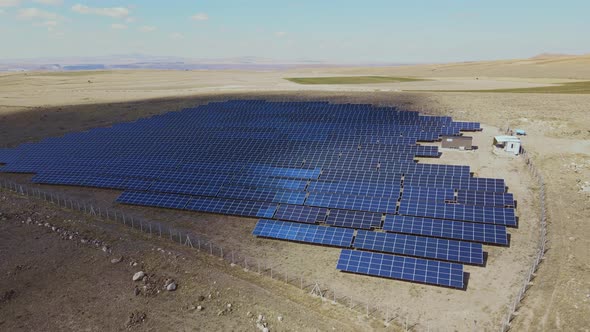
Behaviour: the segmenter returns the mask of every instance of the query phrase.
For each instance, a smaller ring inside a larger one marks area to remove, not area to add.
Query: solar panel
[[[470,206],[455,204],[438,204],[427,202],[414,202],[402,201],[399,208],[399,214],[404,215],[429,217],[437,219],[444,219],[465,221],[496,224],[516,227],[517,225],[514,209],[508,208],[494,208],[475,206]]]
[[[508,239],[506,227],[501,225],[485,224],[427,218],[396,215],[386,215],[383,227],[383,230],[392,232],[401,233],[412,234],[459,240],[501,245],[508,245]]]
[[[324,222],[328,209],[324,208],[310,207],[306,206],[290,205],[281,205],[278,209],[274,217],[274,218],[282,220],[310,223]]]
[[[354,240],[353,247],[359,249],[405,255],[470,264],[483,265],[483,249],[482,244],[478,243],[433,238],[419,236],[359,230],[356,235]]]
[[[218,197],[240,199],[244,200],[274,202],[277,203],[296,204],[301,205],[305,201],[306,193],[302,191],[288,191],[270,188],[255,188],[233,187],[222,187],[217,194]]]
[[[411,201],[424,201],[433,202],[444,203],[448,201],[455,201],[455,194],[454,189],[448,188],[442,188],[420,187],[404,187],[401,197],[402,200]]]
[[[166,182],[158,181],[154,181],[149,188],[149,190],[154,192],[173,193],[193,195],[204,196],[216,196],[220,189],[220,185],[203,185],[188,183]]]
[[[313,192],[337,194],[342,194],[360,196],[379,197],[398,198],[400,194],[400,186],[373,183],[351,182],[342,181],[338,182],[324,182],[314,181],[309,184],[307,191],[309,192]]]
[[[364,212],[344,210],[335,209],[331,209],[329,214],[326,220],[326,224],[339,227],[344,227],[358,229],[368,229],[377,228],[381,226],[381,221],[382,215],[377,213]]]
[[[480,192],[475,191],[471,191],[459,190],[457,198],[458,203],[465,205],[471,205],[491,207],[516,207],[516,204],[514,200],[513,194],[509,193]]]
[[[252,234],[256,236],[317,244],[340,247],[350,247],[353,239],[354,230],[341,228],[329,227],[307,224],[296,223],[261,219],[258,222]]]
[[[312,206],[332,208],[343,209],[347,209],[361,211],[376,212],[395,213],[397,204],[397,199],[393,199],[358,196],[350,196],[329,194],[317,193],[311,193],[305,201],[305,205]]]
[[[462,289],[464,288],[464,278],[463,267],[461,264],[437,261],[417,258],[370,252],[346,249],[342,249],[337,265],[337,270],[348,272],[368,275],[416,282],[448,287]]]
[[[215,198],[204,198],[192,197],[186,206],[187,210],[213,213],[233,215],[249,217],[257,217],[272,218],[276,211],[278,205],[273,203],[239,200]]]
[[[178,209],[184,209],[190,199],[190,196],[184,196],[171,194],[157,193],[143,192],[125,191],[115,200],[120,203],[135,205],[140,205],[158,207]]]
[[[404,176],[404,186],[425,187],[446,187],[474,191],[485,191],[502,193],[506,191],[506,186],[503,179],[476,178],[474,177],[443,177],[426,174],[409,174]]]

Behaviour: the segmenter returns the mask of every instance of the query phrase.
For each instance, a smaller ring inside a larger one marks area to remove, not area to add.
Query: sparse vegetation
[[[289,78],[284,78],[294,83],[311,85],[316,84],[365,84],[388,83],[410,82],[417,81],[424,81],[425,79],[412,78],[406,77],[373,76],[337,76],[333,77],[311,77]]]
[[[512,93],[537,93],[560,94],[590,94],[590,81],[584,81],[578,82],[564,83],[559,85],[542,87],[524,88],[501,89],[483,90],[437,90],[437,92],[467,92]]]

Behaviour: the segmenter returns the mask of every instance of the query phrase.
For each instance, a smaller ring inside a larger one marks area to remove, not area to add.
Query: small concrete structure
[[[494,139],[494,145],[500,147],[502,147],[505,151],[513,153],[517,156],[520,152],[521,146],[521,142],[520,138],[513,136],[509,136],[503,135],[501,136],[495,136]]]
[[[468,136],[442,136],[442,140],[441,147],[444,148],[453,148],[463,150],[471,150],[473,149],[472,142],[473,138]]]

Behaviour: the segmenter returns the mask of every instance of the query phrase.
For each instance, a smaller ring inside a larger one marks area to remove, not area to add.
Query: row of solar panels
[[[27,157],[26,160],[15,161],[0,169],[5,172],[20,172],[35,173],[49,171],[67,173],[76,170],[87,170],[92,173],[102,174],[106,172],[114,173],[127,170],[133,170],[139,173],[143,172],[160,170],[199,173],[238,173],[252,163],[232,162],[223,162],[191,161],[185,162],[177,158],[163,159],[158,156],[151,157],[143,156],[139,158],[122,157],[116,158],[72,157],[55,160],[48,158]],[[382,167],[379,171],[373,170],[352,170],[323,168],[322,173],[322,180],[331,181],[359,181],[376,177],[380,181],[393,177],[410,174],[422,173],[440,177],[470,177],[470,170],[468,166],[429,164],[423,164],[412,162],[397,162],[390,168]],[[293,168],[278,166],[274,164],[265,164],[269,166],[284,168]],[[296,168],[311,169],[300,166]]]
[[[472,178],[467,182],[460,178],[449,178],[442,182],[436,177],[423,177],[405,180],[399,176],[395,177],[355,178],[351,181],[331,181],[300,179],[292,178],[298,176],[306,178],[318,176],[321,180],[324,175],[318,175],[318,170],[275,169],[251,170],[246,174],[216,174],[181,172],[156,170],[139,172],[132,168],[113,171],[68,170],[48,171],[37,175],[33,180],[42,183],[52,183],[59,184],[60,180],[72,182],[85,176],[97,178],[103,177],[110,178],[132,179],[159,182],[171,182],[168,187],[172,190],[177,185],[208,185],[212,186],[233,185],[243,185],[249,187],[263,187],[324,193],[374,197],[398,198],[401,193],[401,198],[405,200],[414,200],[433,201],[441,203],[455,200],[453,191],[457,189],[463,192],[474,192],[459,195],[458,201],[463,202],[478,201],[487,206],[514,206],[513,196],[502,191],[503,181],[496,181],[496,179]],[[276,177],[272,175],[290,175],[286,178]],[[126,186],[118,186],[119,189],[126,189]],[[169,191],[182,193],[184,191]],[[144,189],[149,190],[147,185]]]
[[[377,253],[367,252],[368,256],[362,256],[364,252],[349,250],[342,251],[337,267],[339,270],[412,281],[457,288],[464,288],[463,271],[463,266],[452,262],[481,265],[485,262],[482,244],[407,235],[358,230],[356,234],[353,229],[347,229],[261,219],[257,224],[253,232],[255,236],[300,242],[372,251]],[[429,269],[428,266],[437,266],[437,269]],[[353,260],[358,254],[358,261]],[[380,261],[372,261],[378,257]]]
[[[218,213],[250,217],[262,217],[293,221],[301,223],[325,223],[333,226],[356,229],[366,229],[381,228],[388,231],[411,234],[417,234],[486,243],[504,245],[508,244],[506,225],[487,223],[477,223],[465,221],[447,220],[397,215],[386,215],[382,223],[382,214],[347,210],[331,209],[329,215],[327,208],[314,207],[232,199],[175,195],[156,193],[126,191],[116,201],[120,203],[169,208],[214,213]]]
[[[244,186],[254,185],[263,178],[251,177],[243,178],[238,181],[232,180],[230,176],[214,175],[203,177],[210,181],[218,180],[218,183],[210,185],[193,185],[184,183],[164,182],[149,182],[144,180],[108,177],[99,177],[86,174],[41,174],[34,177],[33,181],[37,183],[75,185],[109,188],[143,190],[184,194],[282,203],[386,213],[398,214],[398,202],[400,195],[399,214],[436,217],[443,219],[453,219],[516,226],[516,220],[513,209],[461,204],[445,204],[449,199],[458,202],[449,196],[451,191],[442,189],[436,190],[427,190],[409,187],[401,191],[396,187],[382,187],[381,193],[390,195],[386,197],[358,196],[349,195],[356,192],[351,187],[340,186],[343,192],[334,194],[322,192],[322,190],[336,190],[328,188],[307,188],[308,192],[297,190],[282,190],[271,188],[248,188]],[[462,203],[485,203],[496,204],[503,201],[510,202],[511,194],[488,195],[490,194],[464,193],[460,190]],[[433,201],[429,191],[438,191],[447,195],[439,196],[441,200]],[[284,185],[296,186],[298,182],[302,187],[308,184],[305,182],[290,181]],[[386,193],[385,189],[397,188],[397,195],[392,192]],[[232,182],[233,186],[227,186],[223,184]],[[404,197],[404,192],[408,194],[408,198]],[[370,189],[380,188],[376,185]],[[359,183],[359,187],[367,184]],[[312,182],[317,184],[322,182]]]
[[[415,146],[403,146],[398,149],[390,151],[380,151],[348,150],[344,151],[328,150],[312,150],[292,148],[282,148],[270,149],[265,147],[252,149],[239,145],[232,145],[226,149],[221,150],[217,147],[209,149],[198,150],[189,145],[184,148],[178,147],[173,151],[166,149],[166,145],[155,147],[148,144],[145,149],[135,146],[114,145],[97,143],[97,146],[83,147],[61,146],[57,148],[41,145],[33,149],[28,149],[20,154],[20,160],[30,162],[45,159],[56,160],[78,154],[83,155],[91,154],[96,158],[106,159],[129,155],[140,155],[144,157],[152,155],[159,156],[181,156],[186,163],[192,160],[204,161],[208,159],[215,159],[211,161],[233,160],[235,162],[241,159],[251,163],[256,163],[256,160],[267,161],[274,161],[279,156],[290,156],[289,159],[295,159],[301,161],[306,160],[323,164],[347,161],[360,161],[374,166],[379,162],[386,164],[391,160],[398,159],[405,159],[412,160],[416,157],[440,157],[437,147]],[[237,151],[233,158],[222,152]],[[248,153],[258,154],[256,156],[247,155]]]

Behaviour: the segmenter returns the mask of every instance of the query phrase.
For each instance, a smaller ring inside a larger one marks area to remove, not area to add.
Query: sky
[[[388,0],[215,0],[211,1],[99,0],[0,0],[0,59],[10,59],[73,56],[98,56],[118,54],[139,54],[196,58],[226,58],[253,56],[279,60],[313,60],[338,63],[420,63],[525,58],[541,53],[590,54],[590,1],[504,0],[408,0],[404,1]]]

